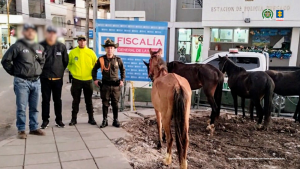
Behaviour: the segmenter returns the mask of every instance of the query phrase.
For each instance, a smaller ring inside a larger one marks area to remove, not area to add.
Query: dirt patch
[[[258,131],[255,127],[256,122],[252,121],[248,118],[244,119],[239,116],[224,114],[216,121],[216,130],[213,137],[209,136],[206,130],[208,116],[203,117],[195,115],[191,115],[189,132],[190,142],[188,153],[188,167],[193,169],[204,168],[256,168],[276,169],[283,168],[300,168],[300,125],[290,120],[277,118],[272,120],[268,131]],[[163,166],[162,161],[166,152],[166,146],[165,142],[161,150],[156,149],[158,131],[156,127],[156,119],[154,117],[146,119],[136,119],[124,125],[124,129],[133,135],[133,138],[115,140],[115,144],[125,155],[133,168],[138,169],[173,168],[178,168],[178,160],[175,139],[174,140],[172,157],[173,161],[170,166]],[[232,158],[241,158],[239,159],[230,159]],[[172,130],[174,138],[174,131]]]

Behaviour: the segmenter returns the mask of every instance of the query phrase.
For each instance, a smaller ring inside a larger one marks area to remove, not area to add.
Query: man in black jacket
[[[23,29],[23,33],[24,39],[19,40],[14,44],[10,47],[3,57],[1,62],[4,68],[10,75],[14,76],[14,90],[16,97],[16,104],[17,108],[16,113],[16,119],[17,117],[16,125],[18,129],[18,138],[23,139],[28,138],[25,132],[26,122],[26,108],[29,104],[29,124],[30,130],[29,134],[38,135],[45,135],[43,131],[38,128],[38,106],[39,98],[41,87],[39,77],[42,71],[44,64],[44,48],[40,45],[34,42],[36,34],[36,27],[31,24],[25,24]]]
[[[62,128],[65,126],[62,121],[62,104],[61,95],[62,91],[63,81],[64,72],[68,64],[69,60],[67,50],[64,44],[57,42],[57,32],[56,28],[52,26],[48,26],[46,30],[46,35],[44,41],[40,43],[45,49],[45,63],[41,77],[42,102],[42,118],[43,122],[40,129],[44,129],[48,127],[50,114],[50,106],[51,92],[54,104],[54,110],[56,117],[55,121],[57,127]]]

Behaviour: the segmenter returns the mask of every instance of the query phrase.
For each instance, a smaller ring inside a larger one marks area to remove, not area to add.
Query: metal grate
[[[201,8],[203,7],[203,0],[184,0],[182,3],[182,8],[188,8],[192,9]]]

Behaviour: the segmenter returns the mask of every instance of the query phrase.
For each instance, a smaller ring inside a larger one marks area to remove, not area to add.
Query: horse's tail
[[[265,114],[263,115],[267,116],[264,118],[268,120],[264,122],[267,124],[268,123],[271,111],[271,107],[272,101],[273,93],[275,86],[273,80],[269,77],[268,77],[265,90],[264,101],[264,112]]]
[[[222,73],[221,74],[219,77],[219,78],[218,82],[217,87],[214,94],[215,101],[217,105],[217,109],[216,116],[217,118],[220,114],[221,105],[222,95],[222,91],[223,93],[222,88],[223,90],[224,77]]]
[[[177,148],[180,165],[181,164],[186,161],[182,161],[185,159],[186,159],[186,155],[188,144],[188,120],[190,120],[185,118],[189,116],[186,116],[187,107],[186,103],[187,99],[187,95],[184,92],[181,86],[180,85],[179,89],[175,89],[174,92],[173,112],[173,116],[175,123],[175,135]]]

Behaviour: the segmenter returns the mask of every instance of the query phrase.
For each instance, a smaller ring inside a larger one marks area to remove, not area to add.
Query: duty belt
[[[120,80],[114,81],[110,81],[102,80],[103,85],[114,86],[119,86],[120,84]]]

